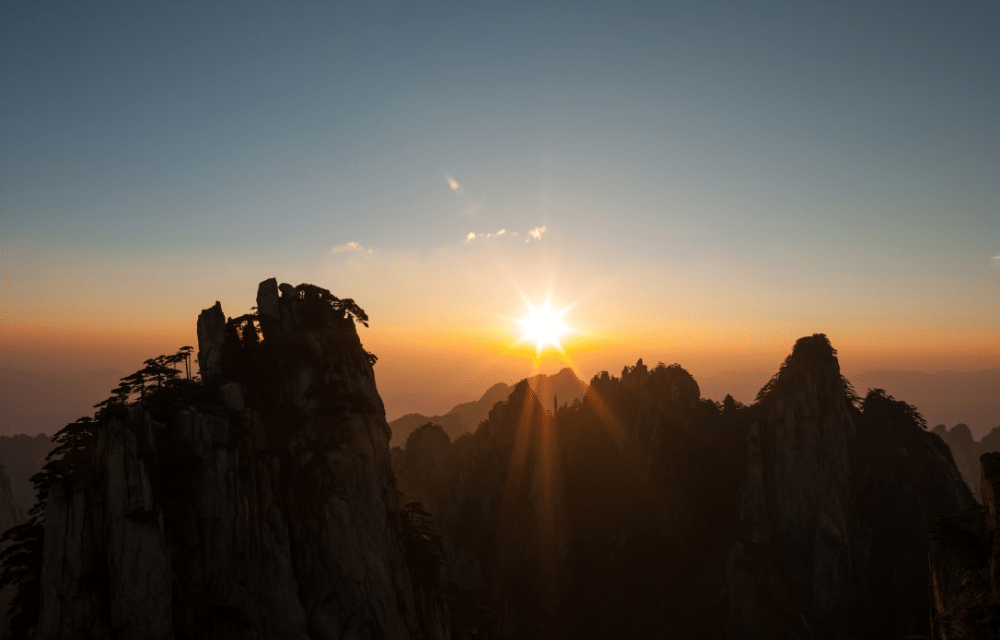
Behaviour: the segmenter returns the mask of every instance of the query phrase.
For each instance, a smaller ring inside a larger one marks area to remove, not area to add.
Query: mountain
[[[15,502],[26,512],[35,501],[35,491],[31,482],[32,476],[41,471],[45,463],[45,458],[54,446],[52,439],[43,433],[36,436],[21,434],[9,436],[0,436],[0,464],[6,469],[9,476]]]
[[[308,640],[319,638],[449,638],[450,630],[448,596],[439,578],[439,555],[420,511],[399,507],[389,456],[389,430],[372,369],[373,358],[363,349],[354,326],[368,317],[352,300],[340,300],[312,284],[294,287],[271,280],[259,284],[256,313],[227,320],[218,302],[198,317],[199,359],[203,381],[170,377],[167,369],[142,374],[142,398],[112,400],[91,419],[71,424],[56,436],[61,445],[41,483],[45,520],[27,529],[20,553],[10,561],[25,576],[20,585],[25,603],[6,620],[7,637],[62,638],[266,638]]]
[[[23,433],[33,435],[40,433],[51,434],[79,417],[92,414],[94,404],[104,399],[125,373],[110,368],[84,372],[42,373],[0,367],[0,426],[5,434]]]
[[[935,426],[931,431],[939,435],[950,448],[957,466],[966,482],[979,502],[982,502],[981,486],[980,459],[985,454],[1000,451],[1000,427],[996,427],[979,441],[974,440],[971,429],[966,425],[960,423],[949,429],[942,424]]]
[[[929,557],[931,579],[929,585],[931,608],[932,637],[936,639],[982,638],[991,640],[1000,636],[1000,618],[996,604],[1000,598],[1000,516],[1000,451],[981,454],[978,464],[978,474],[983,506],[970,509],[962,514],[935,518],[930,525],[932,541]]]
[[[4,533],[13,527],[23,524],[26,520],[24,513],[20,506],[15,502],[9,478],[2,464],[0,464],[0,534]],[[0,590],[0,621],[4,621],[9,609],[10,601],[16,591],[12,585]],[[0,552],[7,549],[10,545],[5,542],[0,544]]]
[[[909,403],[915,405],[931,425],[964,423],[969,426],[973,435],[978,438],[986,436],[991,430],[1000,425],[1000,368],[965,372],[945,371],[931,374],[909,371],[868,371],[850,377],[856,389],[880,388],[898,398],[906,398]]]
[[[911,406],[877,392],[856,398],[825,335],[800,339],[757,403],[749,407],[702,400],[699,384],[680,366],[648,368],[641,360],[618,376],[595,376],[583,401],[549,413],[524,381],[475,430],[452,441],[439,426],[421,427],[392,458],[402,502],[419,499],[432,516],[449,558],[445,576],[470,592],[497,617],[496,624],[511,637],[628,637],[858,639],[929,635],[927,522],[939,514],[954,516],[975,504],[942,438],[926,431]]]
[[[251,637],[308,640],[319,638],[641,638],[845,640],[931,635],[927,584],[934,585],[936,624],[982,590],[961,590],[989,547],[967,513],[982,518],[949,448],[910,405],[875,390],[859,398],[841,373],[836,352],[822,333],[801,338],[753,405],[705,400],[698,382],[680,365],[648,367],[640,360],[614,377],[605,371],[592,379],[580,401],[549,377],[493,387],[495,401],[475,428],[452,439],[442,425],[421,425],[394,449],[372,365],[354,326],[368,317],[359,306],[312,285],[291,286],[270,279],[258,286],[255,312],[227,320],[218,302],[197,319],[202,380],[177,377],[168,366],[145,369],[89,418],[68,425],[56,434],[51,463],[38,477],[38,518],[18,527],[3,570],[20,575],[17,604],[4,621],[4,637],[110,639]],[[973,532],[929,539],[928,526],[941,528],[942,517]],[[455,415],[474,416],[483,406],[472,403]],[[549,411],[538,394],[560,398]]]
[[[402,446],[408,437],[417,427],[429,423],[441,425],[449,437],[453,440],[474,429],[483,421],[496,403],[505,400],[515,388],[501,382],[489,388],[479,400],[458,404],[444,415],[426,416],[417,413],[407,414],[389,423],[392,433],[391,446]],[[547,410],[553,411],[556,399],[562,405],[582,399],[588,386],[569,368],[565,368],[553,375],[540,374],[526,379],[529,386]]]

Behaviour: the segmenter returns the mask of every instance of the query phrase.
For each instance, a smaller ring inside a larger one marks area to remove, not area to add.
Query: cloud
[[[991,258],[994,260],[1000,260],[1000,255],[998,255]]]
[[[358,242],[352,241],[345,244],[333,247],[329,252],[331,255],[344,252],[365,252],[372,255],[374,248],[365,248]]]
[[[459,191],[460,187],[459,183],[450,175],[446,175],[446,180],[448,184],[453,191]]]
[[[475,213],[479,210],[480,206],[479,204],[474,204],[468,208],[467,213],[469,215],[471,215]]]
[[[513,231],[508,234],[508,230],[504,228],[495,232],[481,233],[469,232],[465,238],[465,242],[469,242],[479,238],[498,238],[507,235],[511,237],[520,237],[517,231]],[[537,227],[526,232],[525,242],[529,242],[533,239],[540,240],[542,236],[546,231],[546,227]]]
[[[498,237],[506,234],[506,229],[502,229],[495,233],[482,233],[476,234],[475,232],[471,232],[466,236],[465,241],[466,242],[472,241],[478,237],[481,238],[489,238]]]

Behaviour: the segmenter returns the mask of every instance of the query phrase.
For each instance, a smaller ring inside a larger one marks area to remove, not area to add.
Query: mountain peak
[[[815,366],[827,366],[835,364],[839,370],[839,363],[836,357],[838,352],[832,346],[828,337],[822,333],[817,333],[810,336],[803,337],[797,340],[793,348],[790,358],[795,364],[799,364]]]
[[[757,400],[761,401],[783,393],[813,390],[821,390],[844,393],[848,398],[855,398],[854,388],[841,374],[837,352],[826,335],[820,332],[797,340],[790,355],[784,361],[778,371],[758,393]]]

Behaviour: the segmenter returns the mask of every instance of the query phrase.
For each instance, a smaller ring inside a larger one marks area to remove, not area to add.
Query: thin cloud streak
[[[345,252],[365,252],[372,255],[374,248],[365,248],[358,242],[352,241],[347,243],[333,247],[328,254],[332,255]]]
[[[503,228],[494,233],[481,233],[469,232],[465,238],[465,242],[469,242],[478,238],[491,238],[504,236],[508,233],[507,229]],[[525,242],[529,242],[533,239],[540,240],[542,235],[546,230],[546,227],[537,227],[526,232],[528,237],[525,238]],[[514,231],[509,234],[514,237],[519,237],[518,232]]]

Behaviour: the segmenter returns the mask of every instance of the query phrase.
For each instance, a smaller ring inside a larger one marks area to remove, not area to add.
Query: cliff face
[[[501,382],[490,387],[479,400],[458,404],[444,415],[430,416],[414,413],[403,416],[389,423],[393,433],[391,446],[403,446],[411,433],[417,428],[429,422],[440,425],[451,440],[456,440],[466,433],[474,431],[487,417],[494,405],[505,400],[516,388]],[[543,407],[550,411],[555,411],[554,403],[558,400],[560,405],[572,403],[583,398],[588,387],[570,368],[565,368],[553,375],[539,374],[526,379],[527,384]]]
[[[758,416],[750,424],[747,445],[747,474],[742,497],[739,533],[729,555],[730,638],[881,637],[927,633],[926,564],[928,519],[937,514],[956,514],[975,504],[942,440],[913,421],[900,402],[870,393],[858,411],[850,403],[835,354],[823,335],[800,340],[756,407]]]
[[[932,541],[930,556],[933,640],[957,640],[967,638],[982,638],[986,640],[997,640],[1000,636],[1000,505],[1000,452],[983,453],[980,458],[980,474],[982,505],[955,516],[937,518],[931,523]]]
[[[519,383],[505,402],[497,404],[477,432],[463,435],[448,447],[446,434],[436,427],[425,427],[412,433],[397,469],[408,479],[404,500],[420,500],[428,507],[441,534],[449,562],[445,570],[446,578],[492,605],[499,630],[520,637],[546,637],[552,634],[546,613],[552,607],[565,546],[564,513],[557,453],[552,447],[552,416],[546,413],[526,383]]]
[[[12,484],[4,466],[0,465],[0,533],[25,522],[25,517],[23,511],[16,502],[12,488]]]
[[[41,604],[36,638],[293,638],[307,640],[346,638],[448,638],[447,606],[434,579],[415,583],[406,544],[407,524],[400,516],[388,448],[389,433],[369,357],[360,344],[353,320],[367,320],[352,301],[340,301],[316,287],[280,285],[272,279],[261,284],[257,297],[258,314],[227,322],[218,303],[198,318],[199,354],[205,384],[198,396],[184,395],[156,408],[135,404],[123,416],[100,425],[89,471],[77,477],[53,482],[45,509]]]
[[[773,397],[764,401],[760,417],[750,424],[747,448],[747,475],[741,508],[741,536],[730,552],[728,579],[730,591],[730,638],[770,637],[806,633],[809,625],[802,613],[824,618],[851,600],[853,594],[852,521],[853,504],[849,444],[857,430],[848,408],[835,358],[817,363],[803,362],[809,355],[793,352],[792,370],[779,377],[785,388],[772,390]],[[758,603],[765,599],[789,608],[778,616],[758,610]]]
[[[518,637],[547,637],[557,630],[568,637],[778,638],[787,640],[879,638],[929,634],[927,521],[937,514],[957,514],[975,504],[942,440],[925,430],[910,406],[875,392],[859,400],[841,376],[837,356],[824,335],[802,339],[753,407],[702,401],[696,381],[679,366],[648,368],[640,361],[617,376],[596,375],[584,401],[548,414],[523,384],[477,429],[449,444],[440,428],[423,427],[392,458],[398,475],[406,479],[404,500],[421,500],[431,513],[451,557],[447,576],[491,606],[503,629]]]
[[[15,499],[11,481],[3,465],[0,465],[0,534],[15,526],[22,524],[26,521],[25,515]],[[13,595],[13,587],[8,587],[0,590],[0,625],[5,618],[8,611],[10,600]],[[0,552],[8,546],[5,544],[0,547]]]
[[[596,377],[584,400],[552,413],[545,411],[526,381],[519,384],[506,401],[497,404],[476,431],[458,438],[448,449],[441,429],[427,426],[414,432],[403,450],[396,450],[393,461],[398,477],[406,477],[404,501],[419,499],[431,512],[449,557],[446,576],[490,607],[499,631],[521,638],[658,637],[678,633],[691,638],[718,637],[725,554],[714,554],[726,532],[724,512],[731,506],[735,476],[724,465],[730,454],[729,441],[709,442],[711,416],[719,417],[714,403],[699,401],[696,382],[679,367],[648,369],[640,362],[621,378]]]
[[[982,502],[980,470],[980,459],[983,454],[1000,450],[1000,427],[995,428],[978,442],[974,440],[971,430],[967,425],[960,423],[949,429],[942,425],[938,425],[931,431],[941,437],[949,447],[955,460],[956,464],[964,479],[972,491],[977,501]]]

